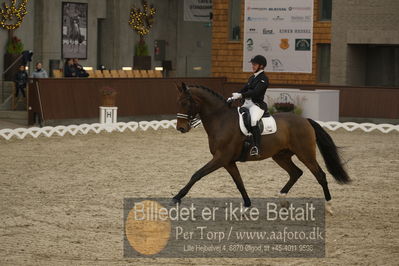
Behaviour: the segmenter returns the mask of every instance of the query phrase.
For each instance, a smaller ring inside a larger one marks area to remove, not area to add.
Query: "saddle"
[[[242,162],[246,161],[249,154],[249,151],[253,144],[252,135],[250,131],[251,125],[251,120],[250,113],[248,109],[244,107],[238,107],[239,119],[239,123],[241,131],[247,137],[243,144],[243,148],[239,157],[238,160]],[[277,126],[275,120],[268,111],[265,111],[261,120],[257,124],[260,130],[261,135],[272,134],[277,131]]]
[[[257,125],[260,129],[261,135],[272,134],[276,132],[277,130],[277,126],[275,120],[270,114],[268,111],[265,111],[262,118],[258,123]],[[251,119],[249,109],[248,109],[244,107],[240,107],[238,108],[239,118],[239,123],[241,131],[245,136],[251,136],[250,130],[251,126]]]

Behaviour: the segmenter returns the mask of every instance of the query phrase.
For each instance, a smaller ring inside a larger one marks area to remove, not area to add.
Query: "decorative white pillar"
[[[103,124],[112,124],[117,122],[117,111],[118,107],[108,107],[100,106],[100,123]]]

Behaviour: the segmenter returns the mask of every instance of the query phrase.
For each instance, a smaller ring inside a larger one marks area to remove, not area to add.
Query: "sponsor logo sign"
[[[301,7],[295,6],[291,6],[287,9],[290,11],[307,11],[311,10],[311,7],[307,6],[299,6]]]
[[[279,45],[281,49],[285,50],[289,48],[289,40],[286,38],[282,38],[284,39],[281,39],[280,45]]]
[[[268,61],[274,60],[274,64],[271,63],[266,66],[265,72],[281,72],[312,73],[312,65],[313,11],[314,0],[245,0],[244,29],[244,40],[252,39],[252,43],[244,43],[243,71],[248,72],[252,71],[251,65],[248,63],[251,58],[259,54],[265,56]]]
[[[297,23],[304,22],[309,22],[311,21],[311,17],[309,16],[302,16],[298,15],[294,15],[292,16],[291,17],[291,22]]]
[[[265,41],[261,43],[261,45],[262,49],[266,52],[270,52],[272,49],[272,47],[269,41],[267,40],[265,40]]]
[[[284,18],[278,15],[278,16],[275,17],[271,20],[276,21],[283,21],[284,19]]]
[[[257,33],[258,31],[258,29],[256,28],[251,28],[249,29],[248,29],[247,33]]]
[[[298,51],[310,51],[311,49],[311,39],[295,39],[295,50]]]
[[[268,21],[268,18],[266,17],[253,17],[249,16],[248,18],[247,16],[247,21],[257,22],[262,21],[260,22]]]
[[[273,31],[273,29],[271,29],[263,28],[262,33],[265,35],[270,34],[274,34]]]
[[[252,51],[253,50],[253,46],[254,44],[253,39],[249,38],[248,40],[247,38],[246,45],[248,51]]]
[[[272,65],[273,71],[282,71],[284,70],[284,66],[280,59],[272,59]]]

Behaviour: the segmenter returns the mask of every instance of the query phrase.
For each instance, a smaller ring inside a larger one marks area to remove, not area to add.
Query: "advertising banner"
[[[184,0],[184,20],[187,21],[210,22],[210,14],[212,11],[212,0]]]
[[[312,73],[312,53],[313,19],[313,0],[245,0],[245,6],[244,29],[244,44],[243,71],[247,72],[251,72],[251,66],[248,62],[254,56],[258,54],[264,55],[268,62],[265,72],[291,72]]]

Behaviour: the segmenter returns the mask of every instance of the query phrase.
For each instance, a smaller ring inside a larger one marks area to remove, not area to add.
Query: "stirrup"
[[[253,146],[250,151],[250,156],[258,156],[259,155],[259,151],[257,146]]]

